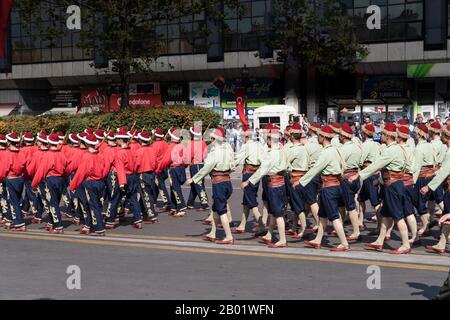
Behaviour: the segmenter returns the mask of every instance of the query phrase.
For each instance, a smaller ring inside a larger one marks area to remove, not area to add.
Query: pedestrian
[[[7,205],[5,213],[5,229],[15,231],[26,231],[27,229],[22,214],[20,204],[22,196],[24,184],[24,176],[26,172],[27,159],[25,154],[20,152],[20,147],[19,147],[21,139],[16,133],[10,133],[6,135],[7,145],[7,149],[2,154],[2,160],[0,166],[0,183],[3,183],[6,190],[6,199]]]
[[[235,167],[243,165],[242,176],[242,182],[246,181],[258,170],[265,155],[265,151],[262,145],[258,142],[252,140],[253,130],[248,126],[244,131],[244,144],[241,149],[240,152],[235,155],[234,164]],[[265,234],[265,224],[262,216],[258,208],[258,202],[257,197],[260,183],[259,182],[253,185],[250,185],[243,190],[243,198],[242,200],[243,212],[240,224],[238,227],[233,229],[232,232],[237,234],[244,233],[246,229],[246,224],[248,220],[250,212],[252,213],[258,226],[258,230],[255,234],[255,238]]]
[[[213,148],[206,158],[204,166],[194,177],[187,180],[186,185],[193,183],[199,184],[206,175],[210,174],[212,180],[213,206],[212,205],[213,217],[211,231],[204,235],[204,240],[214,242],[217,244],[234,244],[233,236],[231,232],[230,223],[228,216],[231,215],[230,208],[227,203],[232,194],[233,189],[231,182],[230,174],[234,167],[234,155],[229,145],[226,141],[225,130],[217,127],[211,135]],[[216,239],[217,224],[222,224],[225,234],[225,238],[221,240]]]
[[[208,152],[208,148],[206,143],[203,138],[201,128],[195,126],[190,128],[191,140],[186,147],[187,157],[190,161],[189,162],[189,167],[190,177],[193,177],[203,168],[204,162]],[[198,184],[191,184],[190,189],[187,205],[188,209],[195,209],[195,201],[198,196],[200,203],[200,208],[197,209],[198,212],[209,211],[208,198],[205,187],[204,180],[203,180]]]
[[[64,192],[64,187],[66,182],[65,178],[67,175],[67,168],[68,162],[65,156],[59,148],[60,142],[58,135],[53,133],[47,139],[49,146],[48,151],[44,152],[37,167],[36,173],[32,181],[32,188],[35,189],[39,186],[41,182],[45,181],[45,186],[44,195],[47,201],[50,214],[50,221],[51,225],[48,232],[52,234],[60,234],[64,233],[63,229],[60,207],[61,198]]]
[[[395,254],[406,254],[411,253],[411,248],[408,236],[408,229],[404,217],[404,198],[405,190],[403,182],[404,169],[405,165],[405,157],[401,148],[396,142],[397,136],[397,126],[392,123],[386,123],[382,131],[382,141],[387,145],[382,151],[380,157],[372,164],[363,170],[358,174],[356,174],[348,179],[352,182],[359,178],[363,181],[373,176],[377,171],[382,170],[382,176],[384,185],[383,198],[383,205],[381,211],[382,221],[380,233],[376,241],[366,245],[366,249],[370,250],[383,251],[386,234],[395,221],[400,233],[402,241],[402,246],[395,250],[391,250],[390,253]]]
[[[70,184],[69,188],[72,192],[84,187],[88,201],[90,219],[86,219],[86,223],[83,227],[83,233],[93,236],[105,236],[106,232],[102,214],[103,208],[101,200],[104,193],[105,186],[105,179],[108,173],[106,164],[102,154],[97,150],[96,146],[100,143],[94,134],[84,136],[83,140],[87,147],[87,151],[83,155],[73,178]]]
[[[155,203],[157,206],[157,198],[158,192],[163,201],[163,208],[155,208],[159,212],[164,212],[169,211],[169,204],[170,198],[165,183],[166,179],[168,178],[167,169],[160,172],[156,172],[156,186],[158,191],[155,195]],[[157,164],[161,163],[167,150],[168,146],[165,140],[165,136],[161,128],[156,128],[153,132],[153,137],[154,143],[153,141],[152,148],[154,149],[156,156],[156,160]]]
[[[137,134],[142,146],[135,152],[136,162],[136,171],[139,176],[139,183],[140,203],[144,213],[144,224],[155,224],[159,223],[158,214],[155,210],[155,194],[156,190],[155,179],[155,171],[157,166],[156,159],[156,155],[154,149],[150,146],[151,138],[151,133],[144,131],[142,131]]]
[[[266,140],[269,149],[258,170],[246,181],[241,184],[241,189],[244,189],[259,182],[265,175],[267,179],[267,196],[269,211],[269,228],[266,235],[259,238],[271,248],[282,248],[287,246],[285,231],[285,223],[284,216],[285,200],[286,196],[285,177],[288,167],[288,157],[285,150],[279,141],[280,137],[280,130],[274,126],[268,126]],[[279,233],[279,240],[275,243],[272,242],[272,236],[276,225]]]

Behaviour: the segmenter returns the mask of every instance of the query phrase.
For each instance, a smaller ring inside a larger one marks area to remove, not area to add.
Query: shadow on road
[[[419,295],[431,300],[433,298],[438,294],[439,294],[440,287],[436,286],[429,286],[425,284],[412,282],[407,282],[407,285],[412,288],[417,289],[422,291],[420,291],[414,292],[410,294],[413,296],[417,296]]]

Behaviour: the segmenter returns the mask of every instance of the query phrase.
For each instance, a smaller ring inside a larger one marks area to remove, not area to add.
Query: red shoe
[[[222,245],[234,245],[235,241],[234,243],[234,239],[230,240],[217,240],[216,239],[215,244]]]
[[[169,213],[169,216],[173,216],[178,213],[177,212],[177,211],[173,209],[171,209]]]
[[[241,234],[245,233],[245,230],[240,230],[236,228],[232,228],[231,233],[234,234]]]
[[[64,230],[62,229],[52,229],[47,232],[50,234],[64,234]]]
[[[216,238],[213,238],[206,235],[204,235],[203,238],[204,241],[211,242],[215,242],[216,240]]]
[[[4,225],[4,229],[7,230],[11,230],[12,226],[13,225],[9,222],[5,222]]]
[[[11,228],[11,231],[18,232],[25,232],[27,231],[27,227],[25,226],[21,226],[23,227],[19,227],[17,228],[15,227]]]
[[[360,235],[356,237],[354,236],[349,236],[345,238],[349,241],[357,241],[361,239],[361,235]]]
[[[80,224],[80,220],[76,219],[74,219],[73,221],[72,219],[72,224],[76,226],[79,226]]]
[[[80,234],[88,235],[90,234],[90,230],[91,229],[87,228],[84,227],[80,229]]]
[[[342,246],[344,247],[339,247],[331,248],[330,251],[333,252],[342,252],[349,251],[351,249],[350,246]]]
[[[176,213],[172,215],[172,217],[177,218],[184,218],[186,216],[186,212],[182,211],[177,213]]]
[[[34,217],[33,217],[31,221],[32,224],[40,224],[42,223],[42,219]]]
[[[445,254],[445,249],[439,249],[435,248],[432,246],[426,246],[426,251],[428,252],[442,255]]]
[[[211,225],[212,223],[212,222],[207,220],[203,220],[202,223],[202,225]]]
[[[369,250],[373,250],[381,252],[383,251],[383,245],[367,244],[366,244],[364,249]]]
[[[359,231],[361,232],[366,230],[366,226],[364,224],[359,226]]]
[[[328,233],[328,237],[337,237],[337,234],[335,230],[334,230],[330,233]]]
[[[135,223],[133,224],[133,228],[139,229],[143,229],[143,223],[142,222],[140,223]]]
[[[272,240],[271,239],[267,239],[261,236],[260,238],[259,236],[259,240],[261,240],[264,244],[268,245],[272,244]]]
[[[301,239],[305,236],[304,235],[303,233],[300,234],[296,233],[291,236],[293,239]]]
[[[287,230],[286,233],[288,235],[292,235],[290,236],[297,234],[297,232],[296,232],[291,229]]]
[[[106,233],[104,232],[99,233],[95,232],[91,233],[90,232],[90,236],[95,237],[105,237],[106,235]]]
[[[318,231],[318,229],[310,228],[309,228],[306,230],[310,233],[317,233]]]
[[[308,241],[304,241],[304,244],[309,247],[315,248],[316,249],[320,249],[322,248],[321,244],[310,241],[306,240]]]
[[[271,248],[286,248],[288,246],[285,242],[285,244],[269,244],[268,247]]]
[[[160,224],[160,221],[157,219],[153,220],[150,220],[144,221],[144,224],[151,225],[156,224]]]
[[[392,254],[401,255],[405,254],[409,254],[413,251],[412,250],[410,247],[409,249],[401,250],[400,249],[392,250],[388,253]]]

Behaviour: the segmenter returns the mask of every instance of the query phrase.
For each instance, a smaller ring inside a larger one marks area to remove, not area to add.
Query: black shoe
[[[259,231],[254,234],[255,239],[256,238],[265,236],[265,235],[269,232],[265,230],[263,231]]]

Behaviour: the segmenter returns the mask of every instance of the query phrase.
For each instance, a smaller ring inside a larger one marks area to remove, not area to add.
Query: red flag
[[[248,121],[246,116],[245,103],[245,89],[237,88],[234,93],[235,93],[236,104],[236,108],[241,121],[244,127],[248,126]]]
[[[4,58],[5,41],[8,24],[9,16],[11,9],[13,5],[13,0],[0,0],[0,58]]]

